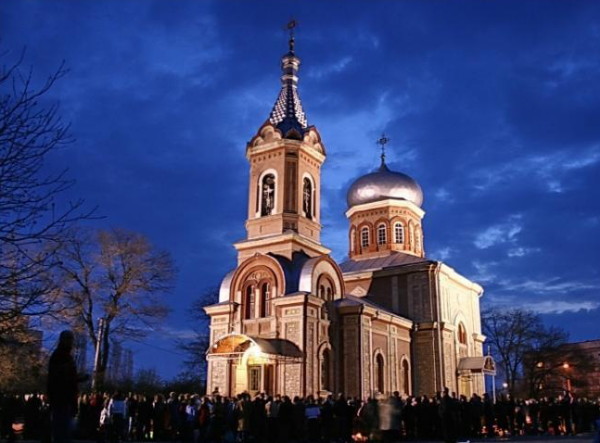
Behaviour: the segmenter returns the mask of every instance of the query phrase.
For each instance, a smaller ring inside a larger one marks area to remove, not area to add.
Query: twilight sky
[[[387,154],[389,168],[407,173],[421,183],[425,196],[424,242],[428,257],[441,260],[485,287],[482,305],[521,306],[541,313],[547,323],[567,329],[575,341],[599,338],[600,291],[600,6],[599,2],[481,1],[321,1],[317,2],[283,1],[25,1],[7,0],[0,3],[0,47],[4,64],[15,60],[26,46],[25,65],[33,67],[36,78],[43,79],[64,60],[71,72],[51,90],[48,99],[59,100],[62,117],[71,123],[76,142],[51,156],[48,168],[68,167],[77,184],[65,199],[83,197],[106,218],[95,223],[138,231],[172,254],[180,271],[175,291],[167,297],[174,310],[164,330],[145,343],[134,344],[136,367],[156,367],[166,378],[179,372],[181,356],[173,349],[172,337],[186,337],[193,326],[186,315],[192,301],[236,265],[232,243],[244,237],[248,173],[244,147],[268,116],[280,89],[280,58],[288,48],[284,25],[293,15],[297,20],[296,51],[301,60],[299,92],[310,124],[318,127],[328,152],[322,179],[323,242],[340,262],[347,252],[346,189],[355,178],[379,166],[376,140],[383,131],[391,140]]]

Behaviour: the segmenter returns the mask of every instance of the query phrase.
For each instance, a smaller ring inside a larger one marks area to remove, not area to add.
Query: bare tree
[[[204,311],[203,307],[218,302],[219,287],[212,287],[200,295],[192,304],[189,313],[189,317],[193,324],[194,336],[186,339],[182,339],[177,342],[177,347],[185,354],[185,358],[183,362],[183,369],[179,375],[183,379],[191,379],[198,380],[201,385],[206,386],[207,367],[206,356],[206,352],[209,346],[209,318]]]
[[[518,380],[530,378],[529,366],[538,362],[542,355],[549,356],[558,351],[566,342],[568,335],[564,330],[554,327],[545,327],[539,315],[532,311],[517,308],[508,310],[496,309],[485,310],[482,316],[483,324],[483,330],[502,371],[509,389],[514,394],[519,387]]]
[[[23,53],[15,63],[0,67],[0,342],[14,333],[20,333],[28,324],[23,317],[47,314],[53,310],[52,296],[57,294],[52,273],[59,264],[58,254],[66,231],[76,222],[89,216],[90,212],[82,213],[83,200],[68,203],[62,209],[57,199],[74,184],[63,171],[54,174],[45,172],[44,163],[51,152],[72,141],[68,133],[69,126],[61,121],[57,104],[43,104],[46,94],[66,73],[63,64],[37,88],[33,84],[32,71],[22,69]]]
[[[98,381],[101,385],[107,366],[111,341],[142,338],[156,329],[161,320],[165,318],[169,310],[162,297],[171,289],[175,273],[172,260],[168,252],[156,250],[145,237],[140,234],[120,229],[102,230],[96,232],[79,231],[73,240],[63,250],[64,291],[66,306],[73,326],[84,329],[92,343],[97,343],[99,331],[97,323],[99,318],[103,318],[104,328],[101,346],[101,357],[98,368]]]

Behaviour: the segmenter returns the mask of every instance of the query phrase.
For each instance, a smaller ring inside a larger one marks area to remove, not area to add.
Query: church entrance
[[[264,391],[268,395],[283,393],[283,386],[279,386],[280,381],[277,375],[286,363],[301,361],[302,354],[295,344],[287,340],[252,337],[241,334],[231,334],[223,337],[213,344],[207,353],[209,364],[209,374],[208,387],[211,392],[218,385],[219,391],[230,397],[246,391],[253,396]]]
[[[275,395],[274,376],[274,364],[266,364],[264,365],[248,365],[247,369],[248,387],[248,392],[252,395],[262,392],[266,393],[268,395]]]

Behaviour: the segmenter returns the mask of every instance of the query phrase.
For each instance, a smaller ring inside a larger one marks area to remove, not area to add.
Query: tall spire
[[[297,89],[298,79],[297,75],[300,63],[300,59],[295,54],[295,46],[294,29],[296,26],[296,20],[291,20],[286,27],[289,31],[289,52],[283,56],[281,64],[282,70],[281,82],[282,86],[281,90],[269,117],[269,121],[281,131],[284,138],[294,138],[294,135],[302,136],[307,126],[307,121]]]

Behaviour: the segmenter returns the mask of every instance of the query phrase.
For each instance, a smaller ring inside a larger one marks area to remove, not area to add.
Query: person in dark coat
[[[438,409],[441,422],[444,440],[447,443],[455,443],[457,440],[457,431],[456,426],[458,405],[456,400],[450,396],[448,388],[445,388],[444,391],[439,400],[439,405]]]
[[[53,352],[49,361],[47,391],[51,414],[51,421],[53,440],[54,443],[70,442],[71,436],[72,421],[77,412],[78,384],[78,377],[75,363],[72,353],[74,339],[74,335],[72,331],[66,330],[61,332],[57,347]]]

